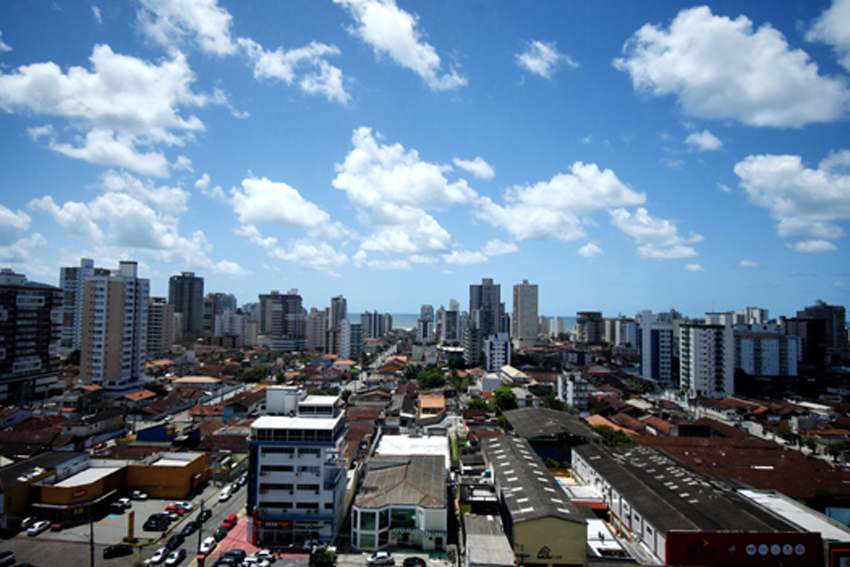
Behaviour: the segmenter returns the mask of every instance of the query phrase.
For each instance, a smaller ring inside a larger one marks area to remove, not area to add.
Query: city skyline
[[[606,317],[675,309],[688,316],[759,306],[789,317],[817,300],[844,306],[848,298],[846,226],[850,215],[850,148],[846,148],[850,39],[840,27],[850,1],[633,5],[625,0],[606,4],[492,2],[480,5],[367,0],[261,3],[144,0],[128,3],[5,3],[0,6],[0,134],[5,176],[0,208],[0,264],[37,281],[59,286],[60,268],[78,266],[82,257],[106,268],[136,260],[153,296],[168,297],[168,279],[189,271],[204,279],[205,292],[233,292],[241,305],[273,290],[299,289],[305,307],[323,307],[342,293],[351,312],[417,313],[422,304],[466,303],[469,286],[488,278],[508,291],[525,279],[539,288],[538,311],[548,316],[600,310]]]

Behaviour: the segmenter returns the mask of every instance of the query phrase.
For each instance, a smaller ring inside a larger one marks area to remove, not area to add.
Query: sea
[[[419,318],[419,314],[415,313],[392,313],[393,323],[393,328],[400,328],[409,330],[417,328],[417,322]],[[566,329],[568,331],[574,330],[576,325],[576,316],[561,316],[561,319],[565,321]],[[554,316],[546,316],[550,321],[554,319]]]

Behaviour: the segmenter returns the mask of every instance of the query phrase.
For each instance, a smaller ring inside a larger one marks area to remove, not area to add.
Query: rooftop
[[[355,505],[361,508],[382,508],[388,506],[415,506],[425,508],[446,508],[446,493],[445,482],[446,468],[443,459],[437,456],[414,455],[400,456],[376,456],[367,461],[361,486],[356,497]]]

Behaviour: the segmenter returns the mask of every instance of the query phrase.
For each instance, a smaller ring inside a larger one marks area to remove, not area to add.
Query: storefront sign
[[[77,489],[79,490],[75,490],[72,494],[72,498],[75,499],[81,498],[86,496],[87,494],[87,489]]]

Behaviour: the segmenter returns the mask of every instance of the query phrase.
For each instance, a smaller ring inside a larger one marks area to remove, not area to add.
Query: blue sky
[[[0,199],[0,265],[24,272],[31,280],[58,283],[59,268],[91,256],[99,266],[116,267],[120,259],[137,259],[155,294],[166,295],[168,276],[190,270],[204,277],[207,291],[233,292],[242,304],[269,290],[299,288],[306,306],[324,307],[333,295],[344,294],[352,311],[416,312],[421,304],[447,305],[451,297],[466,305],[469,285],[489,276],[499,283],[509,310],[512,286],[524,279],[539,285],[541,314],[571,315],[580,310],[601,310],[606,316],[675,308],[689,315],[756,305],[787,316],[818,299],[846,305],[850,280],[846,234],[850,217],[850,84],[850,0],[686,3],[617,1],[579,2],[420,2],[365,0],[252,2],[216,0],[61,1],[0,2],[0,151],[3,172]]]

